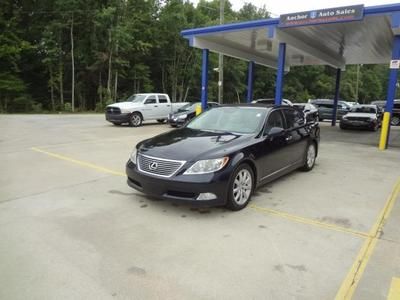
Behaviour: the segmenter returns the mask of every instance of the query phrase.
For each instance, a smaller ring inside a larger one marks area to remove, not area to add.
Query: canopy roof
[[[381,64],[390,62],[392,52],[393,36],[400,33],[400,3],[387,5],[364,7],[361,20],[298,26],[284,27],[279,27],[279,18],[268,19],[185,30],[181,34],[190,41],[190,45],[197,48],[208,49],[213,52],[222,53],[229,56],[250,61],[273,68],[277,68],[277,64],[279,43],[283,42],[287,44],[286,53],[286,62],[285,69],[289,70],[290,66],[311,65],[328,65],[338,68],[344,69],[347,64]]]

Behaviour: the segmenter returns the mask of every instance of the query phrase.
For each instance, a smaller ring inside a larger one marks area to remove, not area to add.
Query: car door
[[[304,114],[301,112],[291,108],[284,108],[283,112],[285,119],[286,145],[286,150],[289,154],[288,155],[288,163],[292,165],[298,163],[303,160],[307,146],[308,139],[307,138],[309,134],[306,128],[306,122],[304,118]]]
[[[318,108],[320,119],[331,119],[332,117],[333,108],[333,104],[325,103],[319,103],[318,106]]]
[[[162,118],[167,118],[168,116],[171,111],[171,105],[166,96],[164,95],[158,95],[158,103],[157,118],[164,119]]]
[[[267,179],[277,173],[288,165],[289,158],[289,154],[286,148],[287,143],[286,138],[284,118],[280,109],[270,112],[267,118],[263,133],[262,140],[258,146],[257,144],[256,156],[259,161],[260,169],[260,180]]]
[[[143,103],[144,104],[143,111],[143,116],[145,120],[150,119],[157,119],[158,117],[158,111],[157,113],[158,108],[158,104],[157,100],[156,95],[149,95]]]

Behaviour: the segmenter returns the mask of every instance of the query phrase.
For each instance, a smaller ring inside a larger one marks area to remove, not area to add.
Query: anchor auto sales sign
[[[364,12],[364,5],[353,5],[355,6],[350,6],[327,9],[324,9],[311,11],[296,13],[281,15],[278,27],[287,27],[329,23],[342,22],[362,20]]]

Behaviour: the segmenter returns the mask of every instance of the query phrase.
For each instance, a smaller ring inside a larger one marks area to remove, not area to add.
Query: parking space
[[[400,183],[400,129],[392,129],[393,147],[386,151],[377,151],[378,132],[341,131],[322,122],[320,155],[314,170],[308,173],[295,172],[258,189],[249,207],[239,212],[232,212],[222,208],[198,209],[148,198],[129,188],[125,183],[124,166],[134,145],[141,140],[171,129],[167,125],[147,124],[139,128],[111,126],[99,115],[34,116],[23,115],[0,117],[0,284],[0,299],[84,298],[115,299],[332,299],[342,299],[354,295],[353,299],[387,299],[393,279],[400,277],[399,203]]]

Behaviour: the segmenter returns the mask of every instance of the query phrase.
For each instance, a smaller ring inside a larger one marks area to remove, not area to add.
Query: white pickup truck
[[[125,101],[112,104],[107,106],[105,114],[106,120],[116,125],[120,125],[124,123],[127,123],[135,127],[141,126],[143,121],[148,120],[156,120],[161,123],[165,122],[167,119],[169,114],[175,111],[188,102],[176,103],[171,103],[169,96],[167,94],[149,93],[144,93],[142,94],[135,94],[131,96]]]

